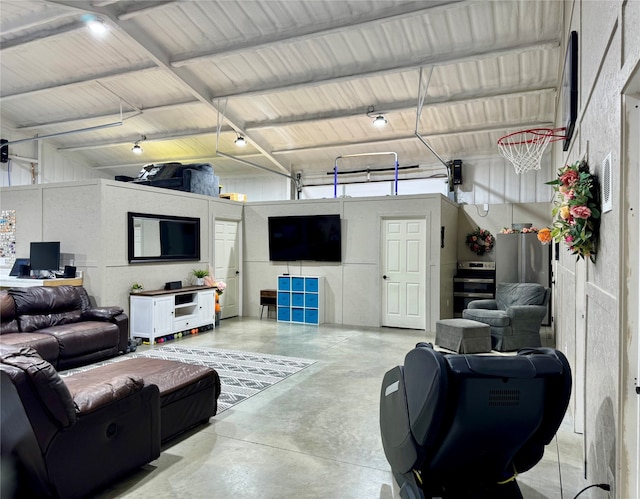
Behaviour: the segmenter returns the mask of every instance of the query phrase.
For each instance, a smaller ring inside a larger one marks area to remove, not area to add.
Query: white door
[[[382,239],[383,243],[382,254],[382,326],[425,329],[426,303],[426,219],[415,219],[384,219],[382,226]]]
[[[215,276],[216,280],[225,282],[227,286],[223,294],[219,297],[221,308],[221,318],[235,317],[239,315],[240,278],[239,255],[239,223],[234,221],[215,221]]]

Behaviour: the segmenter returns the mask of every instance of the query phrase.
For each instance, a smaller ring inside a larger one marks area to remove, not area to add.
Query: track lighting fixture
[[[376,127],[382,127],[386,126],[388,122],[382,113],[375,111],[375,107],[372,105],[367,108],[367,117],[373,118],[373,125]]]
[[[146,136],[142,135],[140,140],[136,141],[131,149],[131,151],[135,154],[142,154],[143,150],[139,143],[145,140],[146,140]]]
[[[244,137],[244,136],[238,134],[236,139],[234,142],[236,146],[242,147],[246,146],[247,143]]]

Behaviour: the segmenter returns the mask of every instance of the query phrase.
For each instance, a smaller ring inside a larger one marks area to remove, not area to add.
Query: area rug
[[[241,351],[228,350],[204,347],[187,347],[183,346],[163,345],[154,348],[117,357],[106,361],[61,372],[59,376],[64,377],[74,373],[86,371],[107,364],[137,357],[146,357],[179,361],[191,364],[206,366],[213,368],[218,372],[221,382],[221,394],[218,400],[218,414],[315,363],[315,360]]]

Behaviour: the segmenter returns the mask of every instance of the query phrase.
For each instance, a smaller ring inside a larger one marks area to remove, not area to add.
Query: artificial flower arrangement
[[[495,238],[488,230],[477,227],[475,231],[467,234],[466,243],[472,251],[478,255],[482,255],[492,251],[495,243]]]
[[[538,233],[540,229],[537,228],[532,226],[533,227],[524,227],[521,229],[517,229],[505,227],[501,229],[500,234],[507,234],[528,233]]]
[[[590,173],[587,163],[579,161],[571,165],[566,165],[558,170],[558,179],[546,183],[553,187],[557,194],[552,211],[554,221],[548,237],[557,242],[563,241],[568,247],[570,251],[579,258],[588,258],[595,264],[596,258],[600,221],[599,200],[599,187],[596,177]],[[542,241],[539,234],[538,238]]]

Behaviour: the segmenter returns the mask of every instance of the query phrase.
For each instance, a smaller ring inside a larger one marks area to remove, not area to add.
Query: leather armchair
[[[33,349],[0,345],[1,408],[2,412],[1,438],[3,474],[3,490],[10,497],[52,497],[69,498],[84,497],[96,489],[111,483],[116,478],[157,458],[160,453],[160,404],[159,391],[157,385],[145,385],[141,378],[123,374],[97,382],[93,382],[71,392],[50,363],[42,359]],[[5,476],[4,469],[8,469],[13,472]],[[6,476],[13,476],[12,480],[6,480]]]
[[[550,297],[550,289],[535,283],[497,283],[496,300],[475,300],[470,302],[467,309],[463,310],[463,318],[484,323],[491,327],[492,349],[500,351],[509,351],[527,347],[541,347],[541,341],[539,332],[548,308]]]

